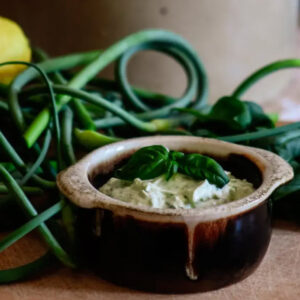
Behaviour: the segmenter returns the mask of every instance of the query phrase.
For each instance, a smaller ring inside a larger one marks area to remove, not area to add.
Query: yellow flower
[[[24,61],[29,62],[31,59],[31,50],[29,42],[20,26],[11,20],[0,16],[0,63],[11,61]],[[0,66],[0,83],[9,84],[13,80],[15,76],[23,70],[27,66],[21,65],[9,65],[5,66]]]

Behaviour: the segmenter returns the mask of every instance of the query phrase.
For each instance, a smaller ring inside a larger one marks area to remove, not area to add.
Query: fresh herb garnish
[[[219,164],[213,159],[209,157],[198,154],[189,154],[184,156],[182,160],[180,161],[180,165],[179,172],[183,173],[192,177],[196,179],[202,180],[207,179],[209,183],[213,184],[220,188],[227,184],[230,181],[227,175],[224,171],[220,164]]]
[[[157,145],[146,147],[140,149],[132,155],[127,164],[126,164],[120,169],[116,170],[115,175],[116,177],[121,179],[132,180],[136,178],[139,178],[143,180],[151,179],[160,175],[166,172],[168,166],[169,154],[169,150],[163,146]]]
[[[173,175],[177,173],[180,167],[180,163],[183,158],[184,158],[185,154],[181,152],[175,151],[170,151],[169,153],[167,170],[166,173],[166,180],[169,180]]]
[[[202,180],[207,179],[210,183],[215,185],[220,188],[229,182],[229,178],[221,166],[213,158],[198,154],[186,154],[176,151],[170,151],[165,147],[161,145],[155,145],[153,146],[143,147],[133,154],[127,163],[120,169],[116,170],[115,175],[118,178],[126,180],[131,180],[138,178],[145,180],[154,178],[164,174],[166,175],[166,179],[169,180],[174,174],[179,173],[185,174],[195,179]]]

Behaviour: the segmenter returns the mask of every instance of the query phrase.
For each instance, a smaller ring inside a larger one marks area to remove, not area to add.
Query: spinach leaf
[[[223,97],[216,102],[207,113],[205,113],[192,109],[180,109],[180,111],[188,113],[193,115],[196,117],[196,121],[191,128],[195,129],[205,129],[218,135],[227,134],[245,131],[248,127],[251,122],[251,116],[247,104],[235,98],[231,97]]]
[[[215,121],[225,126],[229,129],[240,131],[247,129],[248,125],[250,125],[251,121],[251,115],[248,108],[247,104],[244,102],[232,97],[223,97],[217,101],[217,102],[212,108],[209,114],[210,121]]]
[[[210,183],[215,185],[220,188],[227,184],[230,181],[227,175],[224,171],[222,167],[213,159],[209,157],[198,154],[190,154],[186,155],[181,160],[179,166],[181,173],[185,174],[194,178],[202,180],[207,179]]]
[[[138,178],[145,180],[154,178],[166,172],[168,167],[169,151],[166,147],[159,145],[155,145],[153,146],[143,147],[133,154],[127,163],[120,169],[116,170],[115,175],[118,178],[128,180],[132,180]]]
[[[219,99],[210,109],[205,112],[189,108],[182,108],[177,110],[196,116],[196,120],[192,126],[193,134],[199,136],[219,136],[259,130],[263,128],[274,128],[274,123],[269,116],[265,114],[262,108],[256,103],[249,101],[242,101],[237,98],[231,96],[227,96]]]
[[[274,128],[275,125],[269,116],[265,114],[261,106],[254,102],[249,101],[245,101],[243,102],[247,105],[251,118],[251,122],[249,127],[253,129],[260,128],[258,129],[267,128]]]

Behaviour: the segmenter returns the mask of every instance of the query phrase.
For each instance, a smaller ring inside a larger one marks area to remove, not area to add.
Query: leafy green
[[[116,177],[121,179],[132,180],[136,178],[139,178],[143,180],[151,179],[165,173],[167,169],[167,165],[169,157],[169,151],[166,147],[159,145],[155,145],[153,146],[143,147],[133,154],[127,163],[120,169],[116,170],[115,175]]]
[[[230,180],[222,168],[214,159],[198,154],[186,154],[176,151],[169,151],[166,147],[159,145],[155,145],[142,148],[132,155],[127,164],[126,164],[120,169],[116,170],[115,175],[118,178],[127,180],[131,180],[138,178],[145,180],[154,178],[164,174],[166,175],[166,180],[168,180],[175,174],[179,172],[187,175],[195,179],[205,180],[206,179],[212,184],[222,188]]]
[[[204,113],[189,109],[185,109],[182,111],[193,114],[197,120],[194,127],[199,128],[204,128],[216,133],[226,132],[241,132],[247,129],[251,122],[251,116],[250,112],[246,103],[235,98],[231,97],[222,97],[213,105],[211,109],[208,113]]]
[[[221,188],[229,182],[229,179],[227,175],[224,171],[222,167],[213,159],[209,157],[198,154],[189,154],[184,156],[184,157],[180,162],[180,172],[197,179],[203,180],[206,179],[212,184],[215,184],[216,186]]]
[[[243,101],[231,96],[221,97],[208,111],[204,112],[189,108],[176,109],[176,110],[194,115],[196,119],[195,123],[193,124],[194,134],[198,136],[204,136],[213,137],[259,130],[263,128],[274,128],[274,123],[269,116],[265,114],[262,108],[256,103],[249,101]]]
[[[269,115],[265,114],[261,106],[254,102],[248,101],[242,101],[232,96],[230,97],[223,97],[216,102],[208,111],[204,112],[189,108],[177,109],[182,112],[189,113],[196,117],[196,121],[193,126],[193,135],[217,138],[224,136],[239,134],[247,134],[248,132],[259,131],[275,127],[275,123],[278,117],[277,115]],[[281,134],[262,138],[255,140],[250,139],[244,142],[247,145],[263,148],[278,154],[293,166],[295,174],[295,178],[289,183],[278,189],[274,194],[274,202],[298,194],[300,190],[300,129],[295,129]],[[210,174],[203,174],[198,170],[203,170],[198,166],[204,163],[193,154],[190,161],[185,157],[185,168],[178,170],[191,176],[194,171],[193,177],[203,178],[201,177],[210,178]],[[213,178],[212,181],[221,185],[224,184],[224,174],[218,170],[213,170],[212,174],[219,174],[219,177]],[[202,169],[207,170],[207,165]]]
[[[235,130],[237,131],[244,130],[250,125],[251,121],[251,115],[247,106],[246,103],[235,98],[231,97],[223,97],[213,106],[209,116],[210,121],[215,121],[224,125],[229,129]]]
[[[179,166],[179,161],[184,157],[184,153],[176,151],[170,151],[169,153],[169,157],[167,170],[166,175],[166,180],[169,180],[172,176],[178,172]]]
[[[266,115],[261,107],[261,106],[254,102],[248,101],[244,101],[245,105],[246,104],[251,117],[250,127],[253,129],[258,128],[272,128],[275,126],[274,123],[268,115]]]

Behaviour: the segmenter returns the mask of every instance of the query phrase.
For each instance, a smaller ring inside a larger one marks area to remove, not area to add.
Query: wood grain
[[[211,299],[217,300],[252,299],[266,299],[287,300],[300,299],[300,287],[299,283],[300,273],[300,226],[294,225],[290,223],[276,222],[269,249],[262,263],[256,271],[249,277],[243,281],[234,285],[215,291],[206,293],[183,295],[163,295],[146,293],[132,290],[116,286],[101,279],[90,273],[69,270],[65,268],[58,268],[40,276],[38,278],[25,282],[0,286],[0,300],[41,300],[45,299],[54,300],[65,300],[69,299],[76,300],[96,300],[107,299],[105,300],[148,299],[194,300]],[[25,263],[25,260],[31,260],[42,254],[45,250],[43,245],[35,235],[31,234],[4,252],[0,256],[0,267],[3,268],[19,264]]]

